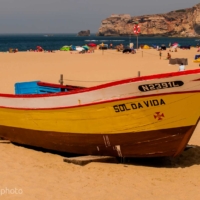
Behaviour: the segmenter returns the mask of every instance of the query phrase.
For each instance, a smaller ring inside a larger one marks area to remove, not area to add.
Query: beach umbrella
[[[39,52],[43,51],[43,48],[41,46],[37,46],[37,51],[41,51]]]
[[[41,51],[42,50],[44,49],[40,46],[37,46],[36,48]]]
[[[94,43],[89,43],[88,46],[91,47],[96,47],[98,45]]]
[[[173,46],[177,46],[179,44],[176,42],[171,45]]]
[[[176,42],[177,43],[173,43],[172,46],[176,46],[177,47],[181,45],[179,44]]]

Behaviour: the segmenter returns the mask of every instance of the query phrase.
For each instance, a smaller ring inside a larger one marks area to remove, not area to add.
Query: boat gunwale
[[[62,96],[76,94],[81,93],[98,90],[101,89],[119,85],[128,83],[132,82],[136,82],[148,80],[158,79],[165,78],[169,78],[177,76],[182,76],[192,74],[200,73],[200,69],[195,69],[193,70],[182,71],[157,74],[144,76],[131,78],[127,79],[120,80],[103,84],[86,88],[80,89],[76,89],[71,91],[63,92],[52,93],[42,94],[24,94],[20,95],[12,94],[6,94],[0,93],[0,97],[19,98],[38,98],[49,97]]]

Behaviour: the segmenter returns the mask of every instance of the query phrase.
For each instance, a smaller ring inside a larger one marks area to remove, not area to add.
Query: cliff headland
[[[140,36],[153,36],[176,37],[200,37],[200,3],[191,8],[184,9],[172,11],[168,13],[164,14],[145,15],[141,16],[135,16],[133,17],[128,14],[113,14],[109,17],[103,20],[99,29],[97,35],[102,36],[114,36],[133,35],[133,27],[136,22],[138,22],[140,26],[141,32]]]

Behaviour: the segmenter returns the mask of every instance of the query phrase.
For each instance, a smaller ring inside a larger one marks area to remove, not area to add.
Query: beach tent
[[[72,51],[76,51],[76,46],[72,45],[70,47],[71,52]]]
[[[198,55],[195,55],[194,60],[195,58],[195,60],[200,58],[200,54],[196,54]]]
[[[64,46],[60,48],[60,51],[70,51],[70,46]]]
[[[143,49],[150,49],[150,46],[146,45],[145,46],[144,44]]]
[[[131,53],[132,51],[132,49],[128,48],[126,49],[125,49],[121,52],[124,53]]]
[[[91,47],[96,47],[98,45],[94,43],[89,43],[88,46]]]
[[[192,47],[189,45],[183,45],[185,46],[180,46],[180,49],[190,49]]]
[[[81,47],[85,49],[83,50],[89,50],[89,47],[85,45],[86,46],[83,46]]]
[[[164,44],[161,45],[161,50],[166,50],[166,45]]]
[[[192,62],[197,63],[198,63],[200,68],[200,58],[198,58]]]
[[[84,49],[84,48],[79,46],[76,46],[76,50],[79,51],[85,50]]]
[[[158,45],[153,44],[152,47],[152,48],[157,49],[157,46],[160,46]]]
[[[196,63],[200,63],[200,58],[197,59],[192,62]]]

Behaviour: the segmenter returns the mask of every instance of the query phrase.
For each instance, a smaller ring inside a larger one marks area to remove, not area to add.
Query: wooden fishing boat
[[[194,131],[199,119],[200,103],[200,69],[180,72],[153,75],[140,77],[117,81],[93,87],[87,88],[72,87],[68,86],[68,91],[56,93],[26,95],[0,94],[0,136],[15,143],[59,151],[79,154],[100,155],[105,155],[123,157],[147,157],[170,156],[177,156],[183,151]],[[43,86],[52,86],[51,84],[40,82],[39,84]]]

